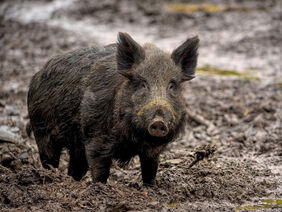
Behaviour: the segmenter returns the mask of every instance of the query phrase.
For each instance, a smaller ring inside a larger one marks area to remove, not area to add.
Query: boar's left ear
[[[175,64],[180,66],[182,70],[183,80],[183,81],[187,81],[193,79],[195,76],[195,70],[197,63],[198,54],[199,40],[198,36],[195,36],[195,37],[187,39],[186,41],[172,52],[171,58],[174,60]]]
[[[131,69],[134,64],[138,64],[142,62],[145,58],[145,53],[143,48],[135,41],[132,38],[129,34],[120,32],[118,35],[118,41],[116,59],[117,57],[117,66],[119,73],[125,76],[127,76],[126,72],[127,72]]]

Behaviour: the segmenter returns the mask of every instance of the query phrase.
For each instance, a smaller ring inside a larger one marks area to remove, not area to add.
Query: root
[[[209,121],[204,118],[198,114],[195,113],[188,109],[186,110],[189,117],[198,123],[203,125],[207,127],[207,128],[211,130],[215,128],[213,124]]]
[[[212,145],[203,145],[199,147],[194,150],[195,154],[194,152],[194,160],[190,163],[191,164],[187,167],[190,168],[196,164],[200,161],[213,155],[216,150],[216,147]]]

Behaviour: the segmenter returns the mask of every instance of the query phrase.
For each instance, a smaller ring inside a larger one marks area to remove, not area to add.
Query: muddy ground
[[[0,2],[0,211],[232,211],[236,210],[282,211],[282,112],[281,45],[282,37],[281,16],[281,1],[268,0],[226,1],[220,0],[206,1],[183,1],[183,5],[174,5],[175,1],[153,1],[149,0],[137,1],[97,1],[83,0],[79,1],[45,0],[37,1],[23,0],[1,1]],[[201,40],[197,78],[186,84],[185,97],[189,106],[190,116],[184,137],[171,144],[161,156],[156,188],[142,187],[139,161],[135,157],[124,170],[114,164],[107,184],[92,184],[88,173],[81,182],[76,182],[66,174],[68,156],[66,151],[63,153],[59,169],[45,170],[41,168],[36,145],[33,137],[28,138],[25,131],[27,120],[26,96],[30,79],[43,65],[49,57],[73,49],[97,44],[104,45],[115,41],[117,31],[128,31],[139,43],[150,41],[169,51],[178,45],[188,36],[198,34]],[[217,149],[214,154],[189,168],[197,149],[203,145],[213,145]]]

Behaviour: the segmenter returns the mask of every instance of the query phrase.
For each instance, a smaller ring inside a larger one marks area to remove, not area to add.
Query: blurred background
[[[199,71],[211,74],[235,76],[251,78],[255,80],[281,82],[281,46],[282,32],[281,21],[282,11],[281,0],[214,0],[208,1],[198,0],[192,1],[162,0],[158,1],[150,0],[139,0],[135,1],[125,0],[107,0],[103,1],[93,0],[39,0],[35,1],[27,0],[1,0],[0,12],[1,16],[1,42],[2,50],[8,58],[21,56],[18,50],[22,48],[28,52],[24,45],[33,45],[27,42],[35,40],[39,43],[34,43],[30,54],[49,56],[78,46],[95,44],[104,45],[115,42],[119,31],[129,32],[139,43],[152,42],[164,49],[170,51],[183,41],[189,36],[198,35],[201,40],[199,63]],[[38,71],[37,67],[28,66],[34,72]],[[18,45],[9,46],[16,40]],[[30,59],[28,55],[26,62]]]

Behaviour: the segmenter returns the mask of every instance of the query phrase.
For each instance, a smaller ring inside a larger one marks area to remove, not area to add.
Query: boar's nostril
[[[151,123],[148,128],[149,133],[153,136],[159,137],[163,137],[167,135],[168,133],[168,128],[164,121],[160,119],[154,119]]]

